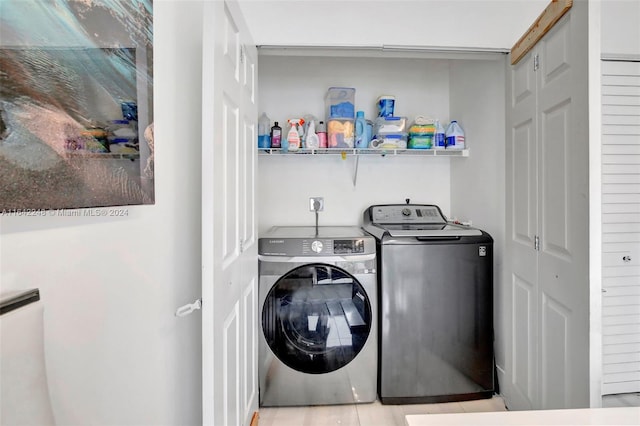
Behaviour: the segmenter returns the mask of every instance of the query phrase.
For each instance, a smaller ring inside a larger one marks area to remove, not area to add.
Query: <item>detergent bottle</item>
[[[456,120],[452,120],[446,131],[446,145],[447,149],[453,149],[460,150],[465,148],[465,139],[464,132]]]
[[[271,148],[270,125],[270,120],[268,116],[263,112],[259,119],[258,124],[258,148]]]
[[[271,128],[271,147],[274,148],[281,148],[282,134],[282,129],[278,124],[277,120]]]
[[[439,120],[435,120],[435,131],[432,144],[434,149],[445,149],[445,131],[442,125]]]
[[[367,140],[367,123],[363,111],[357,111],[355,123],[355,148],[367,148],[368,146],[369,140]]]
[[[328,146],[327,133],[326,126],[324,122],[325,121],[319,121],[318,127],[317,130],[317,134],[319,142],[319,148],[327,148]]]

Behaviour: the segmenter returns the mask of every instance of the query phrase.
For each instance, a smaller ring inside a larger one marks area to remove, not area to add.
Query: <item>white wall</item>
[[[614,58],[624,58],[628,57],[636,60],[640,60],[640,1],[636,0],[602,0],[601,8],[602,22],[602,51],[603,57]]]
[[[200,168],[201,60],[202,6],[200,1],[154,0],[155,61],[154,81],[156,205],[127,207],[128,217],[118,218],[44,216],[40,217],[0,217],[0,291],[39,287],[45,310],[45,350],[54,414],[58,424],[181,425],[201,423],[201,390],[200,314],[178,319],[173,314],[176,308],[200,297]]]
[[[407,197],[416,203],[434,203],[441,206],[445,214],[449,215],[450,199],[450,161],[465,160],[461,158],[378,156],[360,156],[355,187],[353,181],[356,169],[355,157],[349,156],[344,160],[338,155],[272,155],[258,157],[258,205],[260,234],[273,225],[315,225],[315,215],[309,211],[308,197],[321,196],[325,198],[325,210],[320,213],[319,225],[361,225],[363,211],[372,204],[391,203],[403,203]],[[396,96],[396,116],[407,116],[412,120],[418,115],[449,120],[449,63],[441,60],[407,59],[292,57],[260,56],[259,61],[259,109],[286,129],[286,119],[312,114],[323,120],[325,115],[324,95],[330,86],[356,87],[356,109],[365,111],[366,118],[374,118],[377,114],[375,103],[379,95],[391,94]]]
[[[463,162],[453,162],[451,169],[451,212],[461,220],[468,221],[489,233],[494,238],[494,327],[496,338],[494,345],[497,369],[504,369],[506,352],[504,337],[510,325],[506,319],[505,307],[509,304],[510,300],[504,300],[502,276],[505,241],[505,183],[504,179],[505,161],[505,73],[507,56],[501,60],[477,62],[471,68],[463,62],[453,62],[451,73],[451,117],[460,120],[464,125],[466,140],[471,155]]]

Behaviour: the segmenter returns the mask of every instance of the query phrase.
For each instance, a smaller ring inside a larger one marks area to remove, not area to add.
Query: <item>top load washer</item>
[[[444,402],[492,397],[494,387],[493,330],[493,240],[486,232],[470,227],[448,223],[438,206],[432,205],[400,204],[396,205],[374,205],[364,211],[363,228],[376,238],[378,252],[379,308],[379,394],[381,402],[385,404]]]
[[[260,406],[324,405],[370,402],[376,400],[377,336],[377,301],[376,250],[375,239],[356,227],[275,227],[259,239],[259,313],[260,317],[259,350]]]

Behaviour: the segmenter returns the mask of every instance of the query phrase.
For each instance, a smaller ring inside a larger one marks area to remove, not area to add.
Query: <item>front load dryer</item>
[[[259,356],[260,406],[290,406],[364,403],[375,401],[377,396],[377,299],[376,250],[375,239],[355,227],[275,227],[259,239]]]

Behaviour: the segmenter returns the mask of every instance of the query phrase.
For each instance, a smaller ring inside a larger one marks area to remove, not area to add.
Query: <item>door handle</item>
[[[201,309],[202,305],[202,301],[201,299],[197,299],[196,301],[190,304],[187,304],[180,307],[175,311],[175,316],[179,317],[183,317],[188,315],[192,313],[193,311]]]

